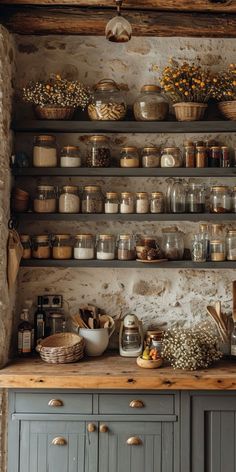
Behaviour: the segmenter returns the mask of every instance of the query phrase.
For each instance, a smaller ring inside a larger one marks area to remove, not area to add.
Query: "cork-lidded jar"
[[[133,108],[134,116],[136,121],[161,121],[165,120],[168,114],[169,108],[168,103],[161,93],[161,89],[158,85],[150,84],[148,85],[142,85],[141,92],[134,103]]]

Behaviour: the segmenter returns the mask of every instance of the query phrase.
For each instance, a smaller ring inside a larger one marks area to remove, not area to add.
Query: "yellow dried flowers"
[[[212,83],[212,98],[218,101],[229,101],[236,100],[236,64],[230,64],[228,68],[218,73],[213,76]]]

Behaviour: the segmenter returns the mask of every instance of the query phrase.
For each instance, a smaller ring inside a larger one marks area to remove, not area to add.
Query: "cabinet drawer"
[[[57,393],[54,392],[50,393],[16,393],[15,398],[15,412],[32,413],[74,413],[79,414],[92,413],[92,395],[88,394],[83,394]]]
[[[150,414],[155,415],[162,414],[174,414],[175,410],[174,403],[175,395],[162,395],[164,394],[156,395],[141,395],[133,393],[128,395],[124,394],[114,395],[103,394],[99,396],[99,414],[136,414],[145,415]]]

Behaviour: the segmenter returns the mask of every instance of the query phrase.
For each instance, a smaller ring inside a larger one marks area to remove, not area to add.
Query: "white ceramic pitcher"
[[[85,353],[89,356],[99,356],[103,354],[103,353],[106,349],[108,345],[110,336],[111,336],[115,329],[115,322],[114,325],[110,328],[89,329],[85,328],[80,328],[79,330],[79,334],[84,338],[85,342]]]

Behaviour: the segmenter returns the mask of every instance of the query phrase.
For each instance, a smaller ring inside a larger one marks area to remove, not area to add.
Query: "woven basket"
[[[191,102],[181,102],[183,103],[178,103],[173,105],[174,108],[177,121],[198,121],[203,119],[205,111],[207,107],[207,104]]]
[[[72,107],[59,107],[51,105],[46,107],[35,106],[34,109],[36,116],[38,119],[47,120],[68,120],[72,119],[74,112],[74,108]]]
[[[220,102],[218,103],[218,107],[223,116],[230,120],[236,120],[236,100],[234,101],[230,101]]]
[[[84,354],[84,339],[80,336],[76,334],[67,332],[69,333],[61,333],[55,334],[46,338],[39,343],[36,348],[40,355],[42,360],[49,363],[58,364],[70,363],[75,362],[82,358]]]

